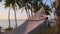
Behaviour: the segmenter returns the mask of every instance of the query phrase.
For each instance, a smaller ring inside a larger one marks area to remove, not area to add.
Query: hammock
[[[25,22],[15,29],[8,32],[3,33],[5,34],[27,34],[28,33],[37,27],[38,27],[38,25],[42,24],[45,20],[46,17],[44,15],[45,11],[43,7],[36,13],[34,13],[36,14],[28,18],[29,19],[25,21]]]

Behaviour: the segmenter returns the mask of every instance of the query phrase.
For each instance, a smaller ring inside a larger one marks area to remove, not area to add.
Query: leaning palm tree
[[[19,0],[19,4],[18,2],[19,7],[25,7],[25,9],[29,10],[30,8],[31,12],[31,15],[34,15],[32,13],[37,11],[38,10],[44,5],[46,9],[46,6],[48,8],[46,12],[51,11],[49,6],[44,4],[43,4],[42,0],[24,0],[26,1],[22,0],[23,1]],[[21,2],[21,3],[20,4],[20,2]],[[31,6],[30,7],[30,5],[31,5]],[[27,11],[27,13],[28,13],[28,12]]]
[[[35,13],[37,11],[44,5],[45,9],[47,14],[49,14],[48,10],[50,10],[50,9],[49,6],[42,3],[42,0],[6,0],[5,5],[5,7],[9,7],[10,3],[11,4],[13,9],[14,9],[15,16],[16,26],[17,26],[16,13],[15,9],[16,9],[15,5],[16,7],[16,3],[20,9],[21,8],[25,7],[26,11],[29,17],[29,15],[30,15],[28,11],[26,10],[31,10],[31,15],[33,15],[33,11]],[[49,8],[49,9],[46,9],[46,7]],[[16,1],[16,2],[15,3],[15,1]],[[39,2],[39,3],[38,4],[38,2]],[[31,6],[30,7],[30,5],[31,5]]]
[[[36,12],[42,7],[46,8],[45,9],[46,15],[50,15],[48,11],[51,11],[50,7],[42,2],[42,0],[34,0],[32,4],[32,0],[31,2],[29,2],[31,5],[31,11],[35,13]],[[32,9],[33,9],[33,10],[32,11]]]
[[[30,0],[26,1],[26,2],[24,6],[26,6],[27,11],[29,8],[31,11],[31,15],[34,15],[32,14],[36,12],[42,7],[46,8],[45,9],[46,15],[50,15],[48,11],[51,11],[50,7],[47,5],[43,4],[42,0]],[[23,2],[24,2],[24,1],[23,0]]]
[[[29,11],[26,10],[31,10],[31,15],[34,15],[32,14],[36,12],[42,7],[46,8],[45,9],[46,15],[50,15],[48,11],[52,11],[51,10],[49,6],[44,4],[42,1],[43,0],[26,0],[24,1],[25,0],[21,1],[20,0],[21,4],[17,4],[23,7],[25,7],[25,9],[28,17],[29,16],[30,17]]]

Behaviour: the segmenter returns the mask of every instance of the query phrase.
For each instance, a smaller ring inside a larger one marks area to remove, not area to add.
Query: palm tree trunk
[[[56,0],[56,11],[55,14],[56,12],[55,20],[56,18],[55,23],[55,27],[54,34],[60,34],[60,0]]]
[[[30,13],[28,7],[27,8],[26,6],[29,6],[28,5],[28,3],[27,3],[25,7],[25,11],[26,10],[27,17],[29,18],[30,17]]]
[[[25,7],[27,18],[29,18],[27,8]]]
[[[31,3],[31,16],[33,16],[32,5]]]
[[[17,23],[16,12],[16,8],[17,8],[16,4],[16,0],[15,1],[14,11],[15,19],[16,27],[17,29]]]
[[[30,13],[28,9],[26,11],[28,19],[30,17]]]
[[[17,28],[17,22],[16,11],[16,7],[15,5],[14,10],[15,20],[16,26]]]
[[[30,18],[30,13],[28,8],[28,15]]]
[[[9,29],[11,27],[10,20],[10,7],[9,8],[8,17],[9,25]]]

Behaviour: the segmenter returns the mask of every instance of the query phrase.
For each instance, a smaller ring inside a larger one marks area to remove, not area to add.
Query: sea
[[[4,28],[8,28],[9,24],[9,21],[7,20],[0,20],[0,25],[4,30]],[[11,27],[15,28],[16,25],[15,20],[10,20]],[[18,19],[17,22],[18,25],[16,26],[18,26],[24,23],[26,20],[24,20]],[[54,19],[49,19],[49,22],[52,27],[54,26]]]
[[[0,26],[3,28],[8,28],[9,24],[9,21],[7,20],[0,20]],[[16,25],[15,20],[10,20],[11,27],[15,28]],[[17,22],[18,25],[16,26],[18,26],[24,23],[26,21],[24,20],[18,19]]]

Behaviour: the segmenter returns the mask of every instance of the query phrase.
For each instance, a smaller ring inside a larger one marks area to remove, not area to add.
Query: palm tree
[[[25,3],[23,2],[23,4],[22,4],[22,1],[19,0],[7,0],[5,1],[5,7],[9,7],[10,3],[12,6],[11,7],[13,8],[14,11],[14,14],[15,14],[15,23],[16,23],[16,27],[17,27],[17,19],[16,19],[16,6],[18,5],[19,8],[21,8],[24,7]],[[16,4],[18,4],[16,5]]]
[[[55,20],[56,18],[55,23],[55,27],[54,34],[60,34],[60,0],[56,0],[56,3],[55,8],[56,8],[55,15]]]
[[[10,20],[10,6],[9,4],[9,8],[8,17],[9,23],[9,27],[11,27]],[[0,0],[1,3],[2,0]],[[1,28],[1,27],[0,26],[0,28]]]
[[[35,0],[32,4],[31,2],[33,1],[30,2],[31,6],[31,10],[33,14],[34,11],[34,13],[38,11],[41,7],[44,7],[45,9],[46,15],[50,15],[48,11],[52,11],[51,10],[49,6],[44,4],[42,1],[43,0]],[[38,2],[39,2],[39,3],[38,4]],[[33,10],[32,11],[32,9],[33,9]]]
[[[15,20],[16,26],[17,28],[17,23],[16,12],[16,5],[14,8]]]
[[[44,6],[45,10],[47,10],[45,11],[46,12],[46,15],[50,15],[48,11],[51,11],[50,7],[48,5],[43,4],[42,0],[28,0],[28,1],[26,1],[26,2],[24,1],[22,3],[24,8],[25,7],[26,11],[28,12],[27,10],[31,10],[31,15],[33,15],[33,13],[37,12],[41,7]],[[24,2],[25,2],[25,3]],[[39,3],[38,3],[39,2]],[[24,3],[24,4],[23,3]],[[31,6],[30,5],[31,5]],[[29,15],[29,14],[28,15]]]
[[[5,7],[10,7],[10,4],[12,5],[11,8],[12,7],[14,11],[15,19],[16,26],[17,28],[17,24],[16,13],[16,4],[15,0],[6,0],[5,3]],[[10,13],[10,8],[9,11]],[[8,17],[10,17],[9,15]],[[10,20],[8,21],[10,22]],[[9,24],[10,24],[11,23],[9,23]]]
[[[34,13],[38,11],[41,7],[44,7],[45,9],[46,15],[50,15],[48,11],[51,11],[50,7],[47,5],[46,5],[41,1],[43,0],[36,0],[36,2],[35,0],[33,4],[32,2],[32,5],[34,10],[33,11]]]
[[[9,29],[11,27],[10,20],[10,13],[11,3],[9,7],[8,17],[9,25]]]
[[[32,16],[34,12],[35,13],[37,11],[44,5],[44,7],[46,11],[47,14],[49,14],[48,10],[49,11],[50,11],[50,7],[49,6],[42,3],[42,0],[6,0],[5,5],[5,7],[9,7],[10,3],[11,4],[14,11],[15,16],[16,28],[17,26],[16,14],[16,6],[15,8],[16,4],[17,4],[19,8],[21,8],[25,7],[26,12],[29,17],[30,17],[29,11],[26,10],[31,10],[31,14]],[[15,3],[15,1],[16,1],[16,2]],[[38,2],[39,2],[39,3],[38,4]],[[31,6],[30,7],[30,5],[31,5]],[[47,8],[46,9],[46,7],[47,7]]]
[[[48,8],[46,12],[48,13],[48,9],[50,12],[50,7],[48,5],[43,4],[42,0],[16,0],[16,2],[19,7],[20,8],[25,7],[25,9],[30,10],[31,10],[31,14],[32,16],[33,14],[32,13],[37,11],[44,5],[46,9],[46,6]],[[13,7],[14,5],[14,0],[11,0],[8,2],[12,1]],[[30,13],[28,11],[25,12]],[[30,7],[30,5],[31,5],[31,6]]]

